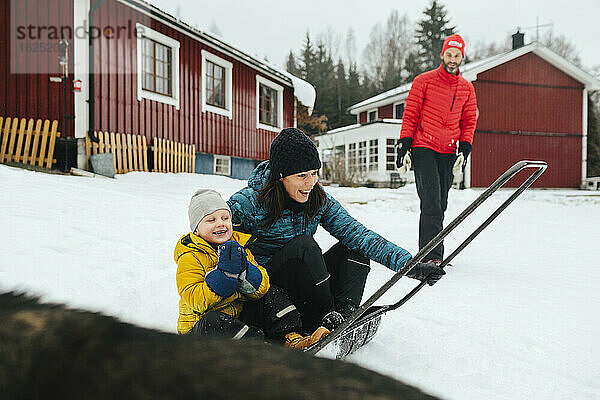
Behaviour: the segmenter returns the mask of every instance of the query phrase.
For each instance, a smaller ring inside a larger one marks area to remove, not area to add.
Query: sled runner
[[[330,344],[336,358],[343,358],[352,353],[370,341],[376,333],[380,324],[382,315],[398,308],[418,292],[426,283],[426,278],[410,292],[399,301],[391,305],[373,306],[375,302],[392,286],[412,269],[415,264],[419,262],[470,214],[495,192],[519,172],[527,168],[535,168],[534,172],[475,230],[447,257],[442,262],[440,267],[445,267],[457,255],[503,211],[541,175],[548,168],[545,161],[530,161],[524,160],[516,163],[505,172],[487,189],[398,271],[336,329],[330,335],[304,350],[309,354],[315,354]]]

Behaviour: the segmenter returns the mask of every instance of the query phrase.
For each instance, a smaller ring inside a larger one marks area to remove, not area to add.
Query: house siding
[[[478,98],[479,117],[473,145],[471,176],[471,187],[487,187],[511,165],[522,159],[537,159],[546,161],[549,167],[543,176],[534,183],[534,187],[578,187],[581,181],[582,139],[582,93],[584,86],[533,53],[529,53],[479,74],[474,84]],[[513,187],[521,183],[523,179],[514,179],[506,185]]]

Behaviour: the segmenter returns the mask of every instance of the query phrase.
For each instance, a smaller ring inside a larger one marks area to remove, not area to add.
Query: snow
[[[455,259],[446,276],[433,287],[426,287],[401,308],[384,316],[377,337],[346,360],[405,381],[446,399],[596,399],[600,390],[600,312],[600,279],[598,257],[600,238],[600,193],[569,190],[528,190]],[[65,302],[68,306],[103,312],[140,325],[175,333],[178,295],[175,288],[173,249],[178,238],[187,232],[187,203],[197,188],[215,188],[226,198],[245,185],[245,181],[210,175],[130,173],[112,180],[47,174],[0,165],[0,227],[0,291],[17,290],[41,296],[44,301]],[[412,184],[399,189],[327,188],[360,222],[416,254],[419,202]],[[446,239],[447,253],[471,232],[513,191],[502,189],[460,226],[459,232]],[[460,213],[482,190],[451,191],[447,222]],[[393,272],[373,262],[364,299],[392,276]],[[394,303],[418,283],[403,277],[378,303]],[[315,237],[325,250],[336,241],[321,229]]]
[[[292,82],[294,89],[294,95],[302,104],[308,108],[308,114],[311,115],[313,110],[314,105],[316,98],[316,89],[308,82],[297,77],[286,71],[278,70],[283,74],[290,78]]]

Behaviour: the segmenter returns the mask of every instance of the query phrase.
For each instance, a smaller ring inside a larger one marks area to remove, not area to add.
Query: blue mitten
[[[225,242],[219,246],[219,256],[217,266],[217,268],[224,272],[228,277],[232,277],[238,279],[240,274],[247,269],[248,264],[245,251],[243,247],[235,241],[232,240]]]
[[[228,241],[219,246],[219,256],[216,268],[210,271],[205,277],[206,284],[218,295],[226,298],[232,295],[235,291],[238,285],[238,280],[241,274],[245,272],[248,263],[246,257],[245,250],[236,241]]]
[[[248,262],[248,266],[246,271],[240,275],[238,287],[238,291],[245,294],[250,294],[255,292],[259,287],[262,281],[262,274],[260,270],[252,263]]]
[[[205,277],[205,282],[213,292],[222,297],[227,298],[231,296],[235,292],[238,285],[238,279],[226,276],[224,272],[218,268],[214,268],[214,269],[208,272]]]

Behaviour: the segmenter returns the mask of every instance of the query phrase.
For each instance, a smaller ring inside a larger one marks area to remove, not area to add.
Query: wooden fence
[[[85,145],[87,160],[92,154],[113,153],[113,164],[115,173],[120,174],[132,171],[143,171],[148,172],[147,153],[147,145],[145,136],[139,135],[123,134],[111,132],[96,132],[99,142],[94,144],[87,136]]]
[[[115,172],[119,174],[134,171],[149,171],[148,164],[148,149],[145,136],[137,135],[102,132],[96,132],[100,143],[92,143],[90,139],[86,137],[86,154],[89,161],[89,155],[103,153],[112,153]],[[151,149],[153,153],[153,167],[152,172],[194,172],[195,164],[195,146],[161,139],[154,138],[154,145]]]
[[[172,172],[176,173],[181,172],[195,172],[195,144],[187,145],[182,143],[170,141],[163,139],[154,138],[154,146],[152,147],[154,159],[154,165],[153,172]]]
[[[51,168],[56,161],[54,158],[54,152],[56,137],[61,135],[57,131],[58,121],[38,120],[21,118],[19,123],[19,118],[6,118],[0,117],[0,162],[14,162],[23,164],[36,165],[42,167]]]

